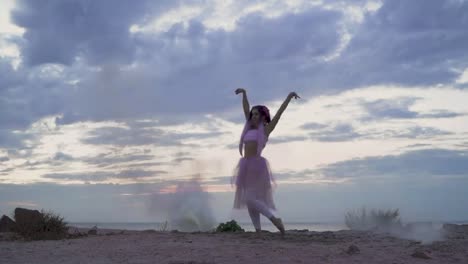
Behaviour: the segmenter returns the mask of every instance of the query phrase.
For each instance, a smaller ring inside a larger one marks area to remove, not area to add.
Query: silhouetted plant
[[[165,222],[161,223],[160,228],[159,226],[159,231],[164,232],[168,230],[168,221],[166,220]]]
[[[40,219],[37,221],[32,221],[18,226],[17,232],[26,239],[37,240],[47,240],[62,239],[68,237],[68,228],[67,224],[64,220],[64,218],[57,214],[52,212],[45,212],[43,209],[40,214]]]
[[[231,220],[231,221],[224,223],[220,223],[216,229],[216,232],[244,232],[244,229],[241,228],[235,220]]]
[[[345,214],[345,222],[348,228],[352,230],[365,230],[388,231],[391,229],[397,228],[401,228],[402,226],[399,216],[399,209],[391,210],[393,209],[385,210],[378,210],[372,209],[369,214],[364,207],[363,209],[349,212]]]

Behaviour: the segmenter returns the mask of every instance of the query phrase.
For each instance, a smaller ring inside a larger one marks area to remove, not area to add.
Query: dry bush
[[[68,228],[67,224],[64,220],[64,218],[55,213],[51,212],[45,212],[43,209],[40,214],[39,219],[34,219],[34,221],[27,222],[17,225],[17,233],[26,239],[35,240],[49,240],[62,239],[68,237]]]
[[[347,212],[345,216],[345,222],[348,228],[352,230],[363,230],[386,231],[390,231],[394,229],[401,229],[402,227],[401,221],[399,217],[399,209],[377,210],[373,209],[369,212],[364,208],[364,209]]]

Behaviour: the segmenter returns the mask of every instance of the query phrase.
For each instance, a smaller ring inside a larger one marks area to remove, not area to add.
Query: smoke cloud
[[[169,188],[159,193],[152,195],[150,209],[154,212],[162,212],[166,215],[169,227],[172,230],[176,230],[184,232],[209,231],[215,227],[216,221],[210,201],[211,197],[209,193],[205,191],[201,185],[201,176],[198,175],[188,181],[183,181],[176,184],[173,188]]]

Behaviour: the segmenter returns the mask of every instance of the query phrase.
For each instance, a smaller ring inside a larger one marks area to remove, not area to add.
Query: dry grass
[[[369,212],[364,208],[362,209],[348,212],[345,216],[345,222],[348,228],[352,230],[364,230],[385,231],[389,231],[397,228],[401,229],[402,227],[398,209],[378,210],[373,209]]]

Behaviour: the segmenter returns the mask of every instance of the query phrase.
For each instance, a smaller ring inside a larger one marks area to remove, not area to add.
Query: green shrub
[[[224,223],[220,223],[216,229],[216,232],[244,232],[244,229],[241,228],[235,220],[231,220],[231,221]]]

